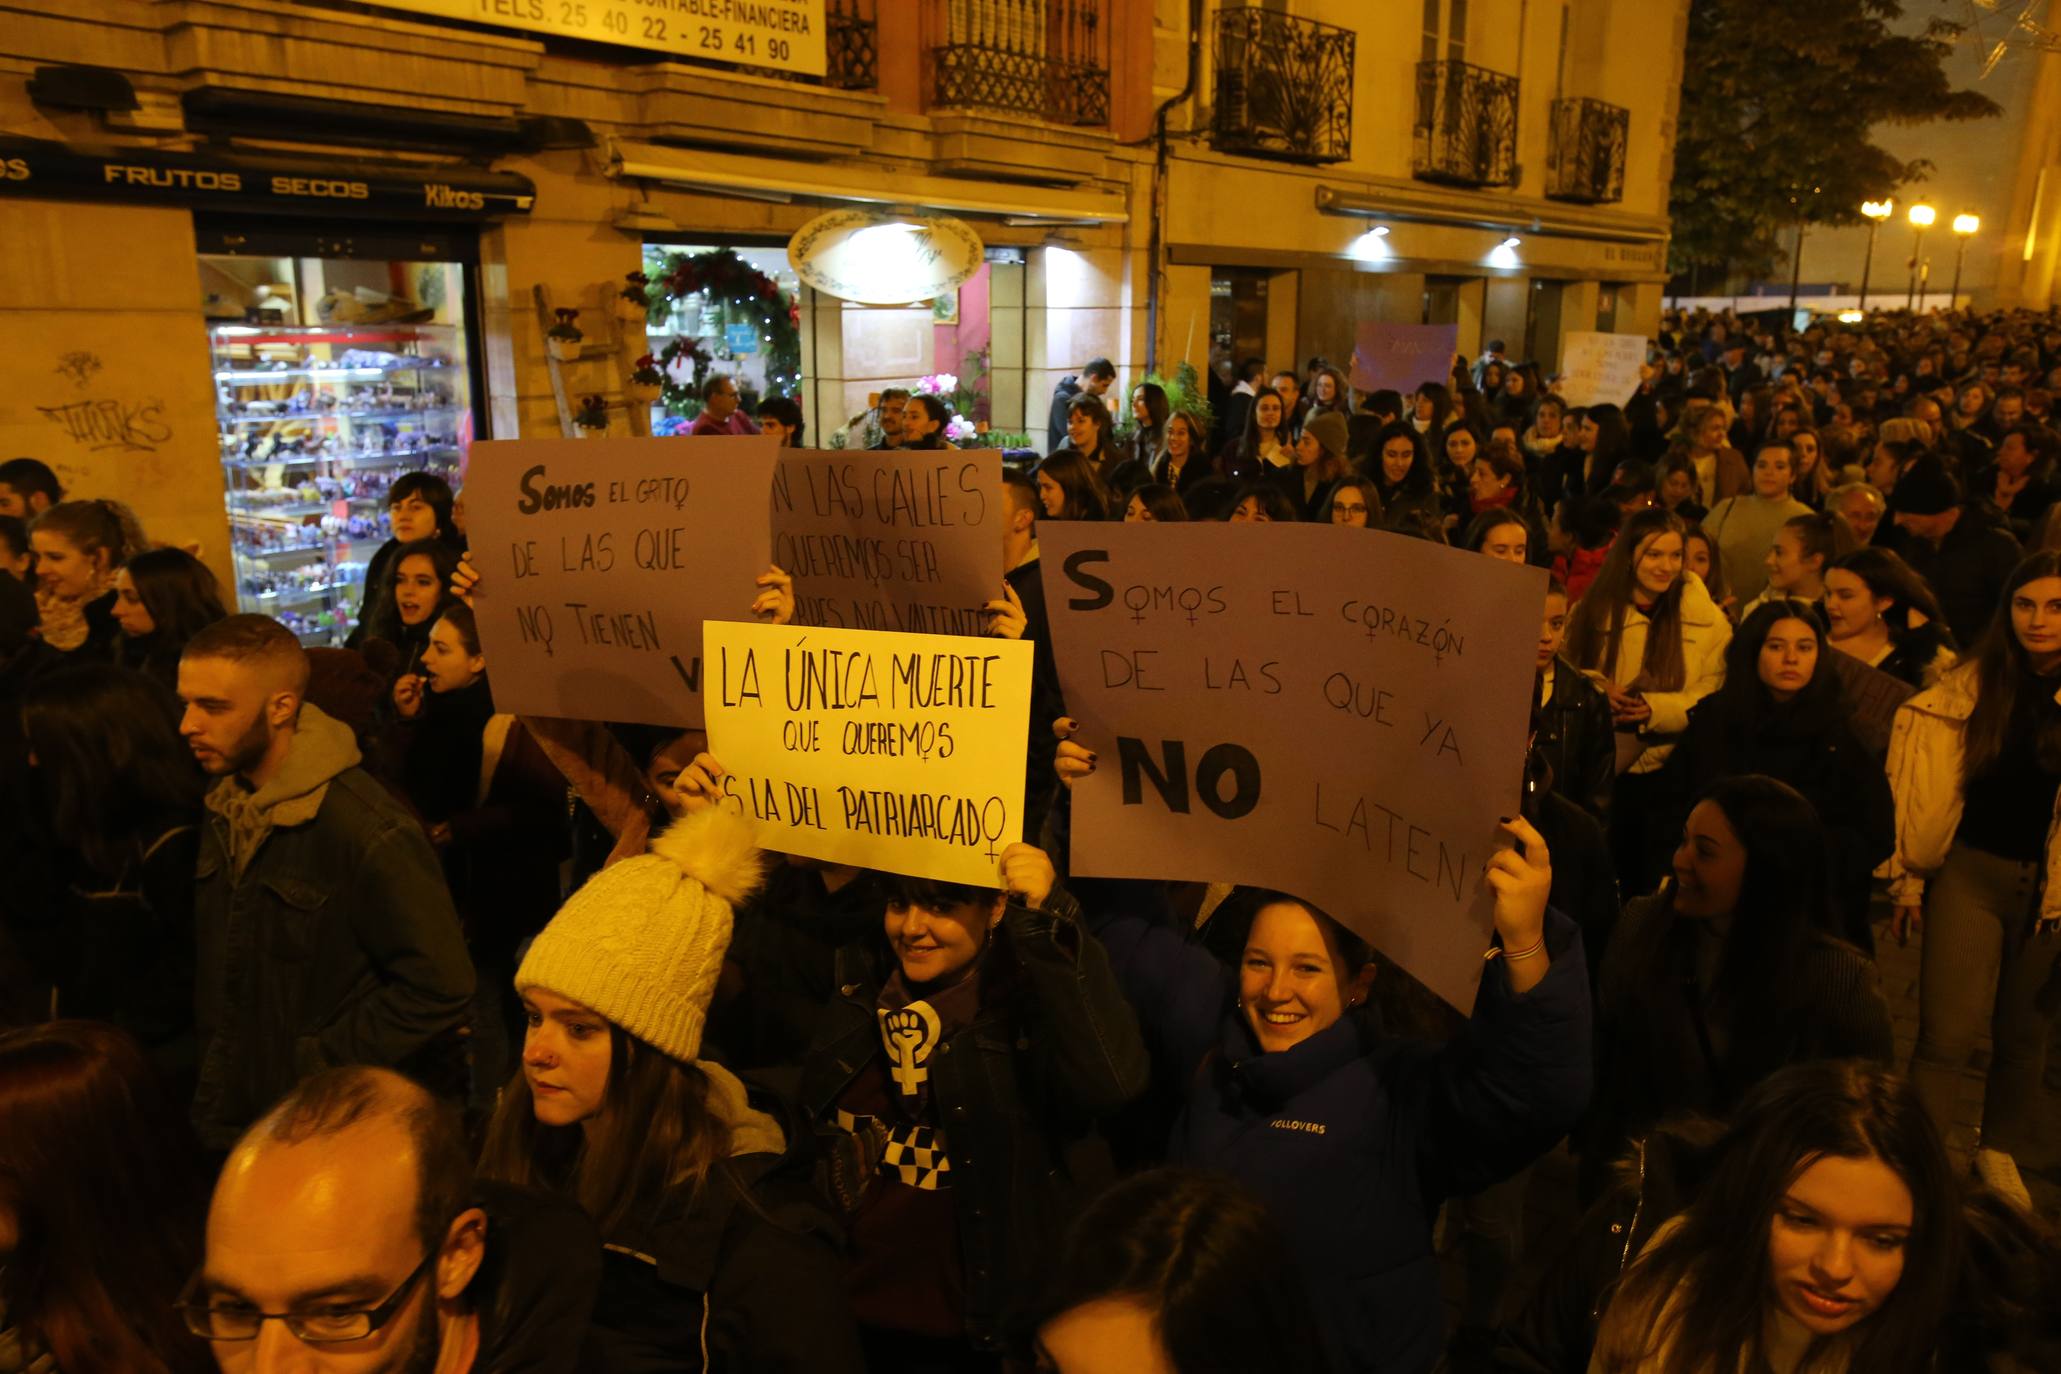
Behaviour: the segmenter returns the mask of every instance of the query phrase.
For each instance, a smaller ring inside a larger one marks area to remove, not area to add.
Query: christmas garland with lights
[[[697,294],[716,307],[724,323],[748,323],[758,328],[766,363],[767,385],[773,393],[792,396],[799,393],[800,340],[798,303],[768,277],[727,247],[695,254],[669,253],[648,294],[650,325],[660,326],[684,309],[687,298]],[[666,345],[659,356],[667,377],[662,399],[668,410],[691,417],[701,410],[701,388],[715,360],[696,338],[682,334]],[[693,360],[692,383],[675,382],[671,365],[683,355]]]

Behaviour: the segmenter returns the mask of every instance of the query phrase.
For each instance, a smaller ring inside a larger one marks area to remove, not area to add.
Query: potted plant
[[[640,270],[626,274],[624,287],[620,289],[615,302],[617,317],[626,323],[641,324],[646,320],[649,306],[648,292],[650,280],[647,274]]]
[[[546,344],[550,357],[561,362],[577,361],[580,356],[583,332],[573,323],[580,312],[576,309],[560,308],[554,310],[556,321],[546,332]]]
[[[609,421],[604,397],[600,395],[589,395],[582,398],[579,409],[572,418],[580,438],[605,438]]]
[[[625,392],[626,397],[636,403],[648,405],[656,402],[662,394],[665,376],[652,355],[648,353],[637,359],[634,369],[626,381]]]

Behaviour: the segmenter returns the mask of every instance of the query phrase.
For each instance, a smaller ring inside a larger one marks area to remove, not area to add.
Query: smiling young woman
[[[1375,975],[1367,943],[1316,907],[1288,893],[1242,891],[1236,912],[1213,915],[1210,927],[1251,920],[1242,937],[1234,928],[1235,970],[1178,929],[1125,912],[1090,910],[1087,922],[1103,943],[1154,1053],[1158,1081],[1187,1085],[1167,1155],[1174,1162],[1226,1172],[1259,1197],[1283,1224],[1307,1277],[1332,1369],[1395,1372],[1432,1367],[1444,1337],[1431,1226],[1442,1200],[1469,1195],[1523,1168],[1567,1128],[1587,1092],[1589,996],[1580,935],[1572,919],[1547,909],[1552,862],[1540,833],[1520,816],[1504,823],[1507,841],[1486,866],[1500,951],[1488,963],[1472,1018],[1458,1038],[1440,1047],[1396,1038],[1359,1012]],[[1068,786],[1094,770],[1095,759],[1065,719],[1055,768]]]
[[[1749,1086],[1786,1064],[1861,1056],[1886,1064],[1894,1050],[1889,1015],[1872,962],[1837,936],[1827,878],[1828,841],[1816,810],[1796,789],[1769,777],[1727,777],[1708,787],[1688,812],[1672,861],[1672,879],[1657,892],[1626,904],[1598,974],[1599,1050],[1596,1091],[1577,1143],[1585,1196],[1595,1196],[1629,1143],[1669,1116],[1689,1112],[1723,1116]]]
[[[1963,1247],[1960,1202],[1943,1146],[1907,1085],[1886,1072],[1852,1062],[1793,1067],[1771,1078],[1745,1101],[1717,1149],[1716,1165],[1688,1209],[1659,1230],[1627,1271],[1604,1317],[1590,1369],[1600,1374],[1698,1374],[1739,1369],[1799,1374],[1802,1370],[1905,1374],[1928,1370],[1961,1273]]]

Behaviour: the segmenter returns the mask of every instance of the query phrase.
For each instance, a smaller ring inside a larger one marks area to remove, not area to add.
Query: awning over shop
[[[1122,195],[927,176],[887,175],[881,170],[832,165],[809,165],[671,147],[629,140],[609,140],[607,174],[615,178],[656,180],[706,192],[758,198],[803,199],[913,208],[951,213],[995,216],[1054,224],[1122,224],[1130,219]]]
[[[0,135],[0,196],[183,205],[201,209],[231,209],[276,214],[365,215],[421,221],[464,221],[531,212],[535,188],[526,177],[459,166],[223,155],[143,147],[87,146]]]

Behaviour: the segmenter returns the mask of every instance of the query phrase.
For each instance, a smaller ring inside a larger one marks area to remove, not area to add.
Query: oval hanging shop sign
[[[938,216],[902,218],[876,211],[854,209],[829,212],[806,223],[790,240],[787,256],[803,282],[828,294],[857,303],[889,305],[929,301],[957,288],[977,272],[983,260],[983,243],[971,227],[957,218]]]

